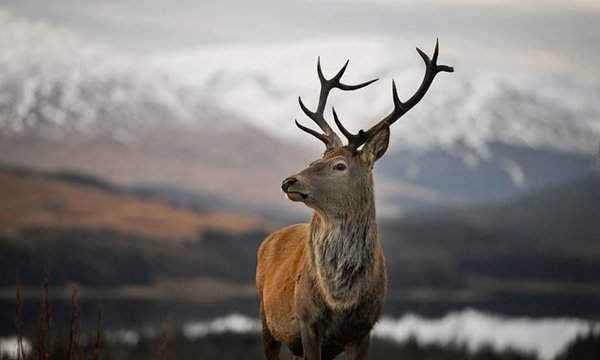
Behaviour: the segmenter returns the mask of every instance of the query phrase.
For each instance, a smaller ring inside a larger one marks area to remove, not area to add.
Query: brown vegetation
[[[210,228],[216,228],[234,232],[240,232],[267,227],[267,223],[259,218],[248,216],[224,213],[203,214],[173,207],[169,205],[124,194],[118,194],[105,190],[58,180],[27,176],[0,171],[0,234],[15,235],[28,228],[42,227],[47,228],[61,228],[110,229],[124,233],[155,238],[180,239],[187,239],[196,237],[200,231]]]
[[[0,162],[13,163],[33,168],[53,171],[65,169],[93,174],[119,184],[152,183],[166,184],[199,192],[217,194],[256,206],[268,205],[286,208],[277,189],[280,174],[291,170],[290,164],[298,163],[305,158],[303,148],[296,146],[290,152],[290,147],[254,128],[239,124],[237,128],[220,129],[216,126],[201,130],[161,127],[160,131],[150,133],[135,131],[140,141],[128,144],[117,143],[113,140],[104,138],[88,139],[77,137],[69,137],[58,140],[36,138],[0,136]],[[258,142],[249,142],[248,138],[262,139]],[[260,195],[256,194],[256,188],[264,188]],[[248,171],[248,164],[252,164],[252,171]],[[288,209],[296,208],[290,205]]]

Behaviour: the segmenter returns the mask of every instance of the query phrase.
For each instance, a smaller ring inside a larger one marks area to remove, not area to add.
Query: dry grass
[[[18,275],[17,274],[16,283],[16,301],[15,322],[15,326],[17,341],[17,360],[24,360],[25,356],[23,344],[23,329],[24,323],[23,319],[24,315],[23,310],[24,302],[23,295],[22,284]]]
[[[92,339],[91,350],[91,360],[99,360],[100,358],[100,350],[102,345],[101,338],[102,340],[101,334],[102,312],[103,311],[99,310],[98,313],[96,332]]]
[[[25,229],[33,227],[40,227],[112,229],[120,232],[156,238],[163,238],[176,240],[194,238],[202,230],[209,228],[217,228],[232,232],[241,232],[267,227],[267,223],[263,219],[247,216],[224,213],[203,214],[176,208],[160,202],[137,198],[83,185],[74,184],[58,180],[45,179],[0,172],[0,233],[16,234]]]
[[[174,331],[174,325],[170,322],[166,322],[163,327],[163,330],[159,342],[159,346],[154,357],[157,360],[167,360],[171,359],[170,355],[170,351],[169,347],[173,337]]]
[[[45,276],[41,289],[37,322],[36,328],[35,347],[35,359],[40,360],[45,360],[49,359],[51,354],[50,329],[50,307],[48,297],[49,282],[47,276]]]
[[[23,345],[23,300],[21,292],[21,284],[18,276],[16,286],[16,297],[17,301],[15,323],[17,334],[17,360],[46,360],[59,358],[69,360],[100,360],[101,356],[102,336],[101,330],[102,318],[102,312],[98,311],[98,315],[95,333],[86,346],[83,340],[86,336],[82,333],[79,299],[79,291],[77,287],[72,287],[70,300],[71,310],[69,333],[66,349],[52,348],[53,340],[58,344],[63,343],[60,339],[52,339],[50,334],[51,326],[51,320],[49,298],[49,285],[48,276],[44,277],[39,296],[39,308],[33,352],[29,354],[25,353]],[[158,360],[168,360],[173,359],[171,346],[175,332],[175,326],[170,322],[166,322],[163,327],[162,333],[151,358]]]
[[[80,356],[81,350],[80,325],[80,314],[78,296],[78,289],[74,286],[71,291],[71,302],[72,306],[71,308],[70,329],[68,346],[67,351],[69,360],[79,359],[83,358]]]

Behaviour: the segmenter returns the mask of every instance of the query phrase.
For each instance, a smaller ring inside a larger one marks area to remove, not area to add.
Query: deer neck
[[[357,210],[331,215],[317,210],[313,215],[309,245],[310,249],[311,267],[314,271],[316,280],[327,304],[334,309],[344,309],[352,307],[369,285],[369,279],[373,272],[376,260],[377,249],[379,245],[373,195],[369,194],[367,201],[360,203]]]

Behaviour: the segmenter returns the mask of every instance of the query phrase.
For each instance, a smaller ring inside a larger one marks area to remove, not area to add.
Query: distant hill
[[[439,205],[470,207],[507,201],[526,194],[580,179],[593,173],[595,162],[591,155],[563,152],[550,149],[537,149],[532,147],[491,143],[488,147],[488,155],[484,158],[477,158],[469,148],[459,145],[451,147],[417,151],[406,149],[383,158],[377,169],[378,173],[387,179],[395,179],[414,184],[424,189],[430,189],[436,193],[439,199],[428,204],[422,202],[420,208],[433,208]],[[405,203],[405,199],[399,198],[394,201],[386,198],[400,207]]]
[[[395,221],[387,221],[382,224],[383,238],[390,251],[391,256],[398,256],[397,261],[390,261],[394,266],[403,267],[404,261],[417,262],[421,259],[431,259],[429,270],[449,266],[455,268],[444,273],[448,275],[469,263],[477,263],[486,268],[484,272],[501,273],[516,279],[535,278],[556,278],[561,277],[570,281],[587,281],[600,279],[600,267],[597,262],[600,257],[600,228],[597,223],[600,218],[600,177],[591,176],[527,195],[498,205],[442,211],[409,216]],[[521,272],[505,263],[512,261],[523,262],[527,269]],[[568,272],[569,268],[579,268],[584,273]],[[421,263],[424,269],[429,267]]]
[[[252,277],[248,270],[254,266],[257,244],[272,226],[265,220],[257,217],[219,212],[195,211],[176,207],[153,198],[142,197],[126,189],[87,175],[68,173],[46,173],[11,167],[0,170],[0,265],[0,285],[13,286],[17,272],[26,284],[37,284],[48,270],[54,283],[58,285],[73,281],[89,285],[106,285],[150,283],[161,277],[182,277],[209,276],[250,283]]]
[[[600,316],[597,309],[600,304],[600,225],[600,179],[595,175],[553,187],[492,206],[483,206],[467,209],[445,210],[410,216],[381,224],[382,237],[394,296],[406,304],[412,298],[412,306],[427,307],[429,302],[444,299],[457,305],[473,304],[497,311],[520,313],[562,313]],[[411,296],[408,289],[416,287],[422,289]]]
[[[583,256],[600,256],[600,227],[598,223],[600,216],[600,177],[595,175],[590,176],[555,186],[523,196],[514,201],[499,205],[467,212],[465,216],[473,223],[488,228],[493,231],[511,231],[522,237],[530,239],[541,246],[554,248],[569,253],[573,253]]]
[[[167,296],[162,287],[152,287],[167,279],[180,279],[183,288],[213,283],[194,280],[200,277],[244,285],[238,289],[247,297],[254,293],[245,287],[252,283],[258,245],[273,226],[263,219],[202,209],[190,210],[186,204],[164,203],[155,193],[145,194],[115,185],[87,175],[68,173],[44,173],[12,168],[0,172],[0,192],[4,201],[0,206],[0,286],[11,286],[18,271],[26,284],[38,284],[46,270],[50,271],[53,283],[59,285],[76,282],[89,286],[121,286],[138,284],[151,287],[130,290],[134,296]],[[448,310],[470,306],[511,314],[596,316],[600,300],[600,272],[599,229],[596,222],[600,213],[600,183],[596,177],[588,177],[492,206],[431,212],[381,222],[380,226],[390,281],[387,311],[398,314],[410,309],[424,313],[440,314]],[[176,296],[206,292],[205,287]],[[193,299],[204,299],[199,294]]]
[[[231,232],[241,232],[267,227],[267,222],[257,217],[214,212],[200,213],[178,208],[158,201],[141,198],[100,180],[87,176],[71,174],[43,175],[33,173],[0,171],[0,196],[3,200],[0,204],[0,223],[3,234],[16,234],[29,228],[56,228],[99,229],[116,231],[127,234],[144,236],[159,239],[168,239],[183,240],[193,238],[206,229],[219,229]]]

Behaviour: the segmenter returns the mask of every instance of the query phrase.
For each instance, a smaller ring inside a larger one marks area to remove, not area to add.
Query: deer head
[[[361,209],[373,197],[372,170],[375,162],[382,157],[388,148],[391,125],[420,101],[427,92],[438,72],[453,72],[453,67],[437,64],[439,49],[437,40],[432,58],[417,47],[417,51],[425,63],[426,71],[420,87],[407,101],[403,102],[399,99],[394,81],[392,81],[393,111],[368,130],[361,130],[356,134],[349,132],[342,124],[334,108],[332,108],[333,119],[338,128],[347,140],[346,146],[328,124],[324,117],[325,106],[330,91],[335,88],[346,91],[357,90],[377,81],[376,79],[356,85],[348,85],[340,82],[348,64],[348,60],[335,76],[329,79],[325,78],[318,59],[317,71],[321,86],[317,109],[313,111],[309,110],[299,97],[299,104],[304,113],[317,124],[323,133],[318,132],[302,125],[296,120],[296,125],[302,130],[314,136],[325,144],[326,149],[321,159],[314,161],[305,169],[296,174],[285,179],[282,184],[282,189],[291,201],[301,201],[311,208],[333,215]]]

